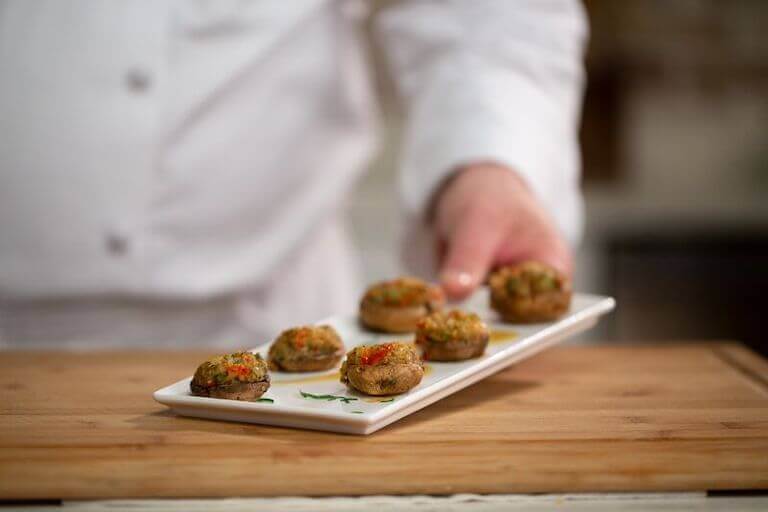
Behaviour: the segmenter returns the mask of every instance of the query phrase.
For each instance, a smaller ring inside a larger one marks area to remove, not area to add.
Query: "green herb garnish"
[[[547,274],[539,275],[533,283],[533,287],[536,292],[545,292],[553,290],[556,288],[556,282],[554,277]]]
[[[390,398],[385,400],[380,400],[379,403],[387,403],[392,402],[396,399],[394,398]]]
[[[256,402],[269,403],[274,403],[274,400],[270,398],[260,398],[256,400]]]
[[[324,395],[318,395],[306,392],[300,390],[300,393],[303,398],[315,399],[316,400],[333,401],[338,400],[344,403],[349,403],[358,400],[357,398],[326,394]]]
[[[356,414],[362,414],[365,412],[356,410],[354,411],[350,411],[351,413]]]
[[[395,302],[400,301],[402,297],[402,294],[400,290],[396,289],[387,289],[385,292],[386,299],[390,301]]]

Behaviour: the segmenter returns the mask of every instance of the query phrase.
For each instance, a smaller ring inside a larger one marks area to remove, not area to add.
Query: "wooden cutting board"
[[[368,437],[361,437],[178,417],[151,399],[153,390],[188,375],[209,354],[200,352],[0,353],[0,499],[318,495],[576,492],[617,491],[671,491],[768,488],[768,363],[737,344],[686,344],[669,346],[563,346],[548,351],[447,398]]]

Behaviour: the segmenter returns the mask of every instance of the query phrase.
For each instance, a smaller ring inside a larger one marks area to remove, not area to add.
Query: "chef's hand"
[[[572,269],[572,256],[566,243],[555,227],[553,221],[521,178],[508,168],[493,164],[477,164],[462,168],[443,188],[436,200],[433,220],[439,238],[440,278],[441,284],[450,299],[460,299],[466,297],[483,282],[488,272],[496,266],[527,260],[535,260],[549,264],[570,276]]]

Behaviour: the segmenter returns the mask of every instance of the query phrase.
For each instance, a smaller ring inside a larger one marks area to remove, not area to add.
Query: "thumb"
[[[502,230],[498,222],[489,222],[487,216],[476,213],[470,213],[459,220],[454,230],[450,233],[447,243],[447,252],[441,266],[440,278],[441,284],[449,299],[461,299],[466,297],[480,285],[493,262],[497,249],[503,238]]]

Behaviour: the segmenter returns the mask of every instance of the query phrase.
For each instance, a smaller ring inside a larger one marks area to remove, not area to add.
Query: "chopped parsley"
[[[334,395],[327,394],[323,395],[319,395],[306,392],[300,390],[300,393],[303,398],[328,401],[333,401],[338,400],[344,403],[349,403],[358,399],[354,397],[349,397]]]
[[[256,400],[256,402],[267,403],[274,403],[274,400],[270,398],[260,398]]]

